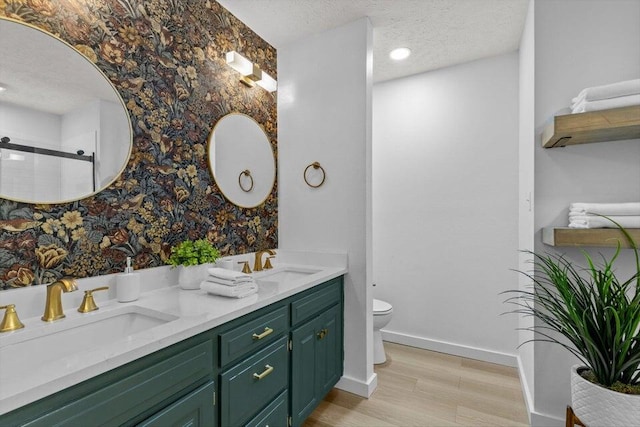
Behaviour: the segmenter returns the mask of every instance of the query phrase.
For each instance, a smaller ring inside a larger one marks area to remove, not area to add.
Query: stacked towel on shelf
[[[640,202],[632,202],[630,203],[574,203],[570,204],[569,213],[569,227],[586,229],[595,228],[616,228],[615,224],[601,215],[605,216],[616,222],[625,228],[640,228]]]
[[[634,79],[606,85],[592,87],[584,89],[576,97],[572,99],[571,109],[572,113],[577,113],[623,107],[633,105],[640,105],[640,79]]]
[[[218,268],[208,268],[208,278],[201,283],[201,288],[210,294],[236,298],[242,298],[257,293],[258,289],[257,285],[252,276],[239,272]]]
[[[589,214],[602,215],[640,215],[640,202],[628,202],[626,203],[571,203],[569,213],[570,217],[572,214],[579,215],[585,215]]]

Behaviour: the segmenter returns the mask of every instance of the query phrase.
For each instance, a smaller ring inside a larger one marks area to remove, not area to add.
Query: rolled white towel
[[[582,101],[572,106],[571,110],[572,114],[585,112],[605,110],[635,105],[640,105],[640,94],[633,94],[635,95],[630,95],[613,98],[591,101]]]
[[[250,276],[244,277],[240,277],[234,280],[224,279],[210,275],[205,279],[210,282],[221,284],[227,286],[236,286],[241,285],[247,283],[255,283],[254,279]]]
[[[592,101],[618,97],[636,94],[640,94],[640,79],[631,79],[633,80],[628,80],[605,85],[591,87],[583,89],[578,95],[578,96],[572,99],[572,104],[577,104],[582,101]]]
[[[598,216],[586,215],[584,216],[576,216],[570,217],[569,226],[571,228],[589,229],[598,228],[616,228],[617,226],[608,219]],[[607,216],[625,228],[640,228],[640,215],[638,216]]]
[[[200,288],[210,294],[234,298],[242,298],[257,293],[258,289],[256,282],[242,284],[237,286],[228,286],[207,281],[203,281]]]
[[[576,203],[571,203],[569,207],[569,216],[578,215],[596,214],[599,215],[640,215],[640,202],[610,203],[585,203],[580,202]]]
[[[235,280],[243,278],[251,278],[251,276],[241,272],[216,267],[207,269],[209,275],[218,278],[228,280]]]

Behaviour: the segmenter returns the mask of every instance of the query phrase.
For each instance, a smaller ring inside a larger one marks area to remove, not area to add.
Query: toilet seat
[[[392,305],[384,301],[373,299],[373,312],[374,316],[377,315],[383,315],[391,313],[393,309]]]

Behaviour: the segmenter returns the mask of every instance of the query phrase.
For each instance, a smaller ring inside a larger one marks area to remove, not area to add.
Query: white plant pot
[[[590,427],[607,426],[627,426],[638,425],[640,418],[640,395],[630,395],[616,392],[592,383],[581,376],[577,371],[585,368],[580,365],[574,365],[571,369],[571,384],[572,408],[577,417],[586,425]]]
[[[211,267],[211,264],[200,264],[202,265],[188,266],[178,266],[179,270],[179,276],[178,281],[179,285],[182,289],[189,290],[193,290],[200,289],[201,282],[206,278],[207,274],[207,269]]]

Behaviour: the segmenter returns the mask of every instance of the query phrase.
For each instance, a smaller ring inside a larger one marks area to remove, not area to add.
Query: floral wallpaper
[[[215,123],[228,112],[240,112],[252,116],[263,126],[277,155],[277,109],[275,93],[270,94],[259,87],[248,88],[239,83],[238,74],[225,64],[225,52],[237,50],[277,79],[276,51],[214,0],[0,0],[0,15],[31,24],[64,39],[98,66],[114,84],[127,106],[133,129],[132,155],[123,173],[113,185],[95,195],[73,203],[46,205],[20,203],[0,198],[0,289],[8,289],[49,283],[62,276],[85,277],[122,271],[127,256],[132,256],[136,269],[164,265],[171,246],[185,239],[207,238],[224,255],[277,247],[277,190],[275,186],[265,203],[253,209],[240,208],[227,201],[216,185],[208,166],[207,139]]]

